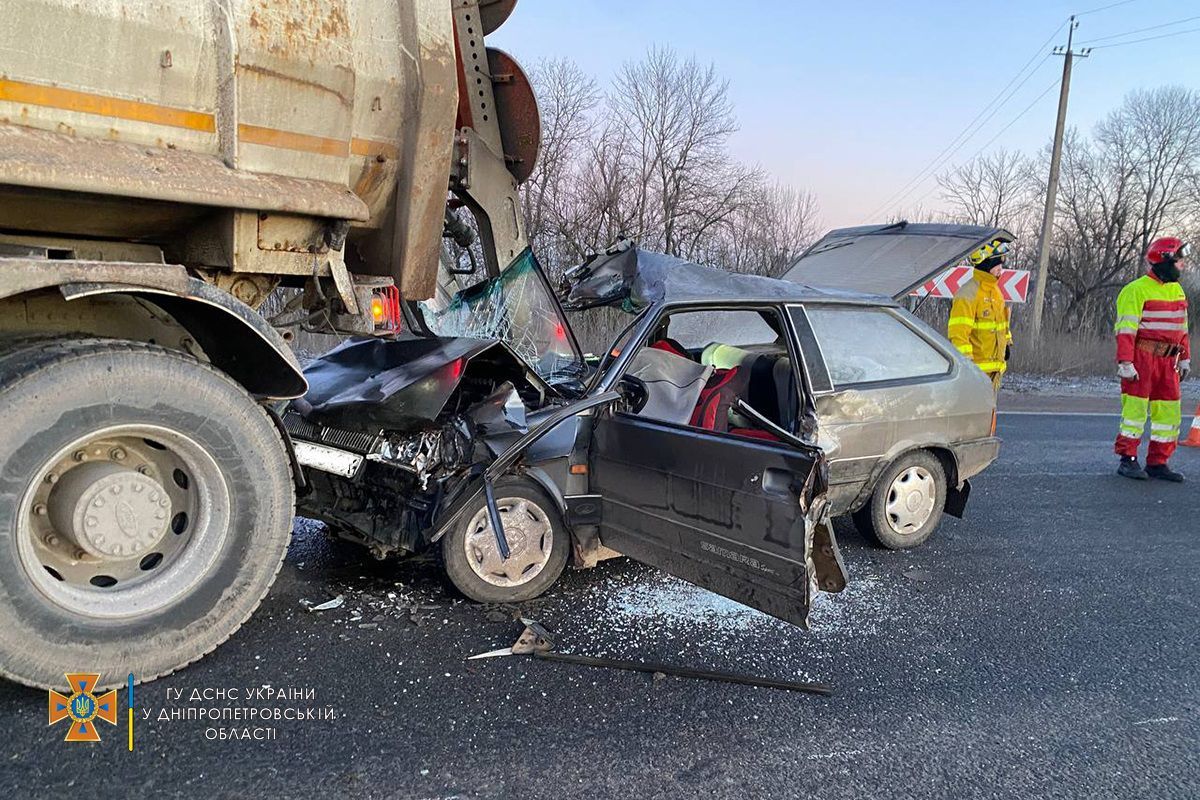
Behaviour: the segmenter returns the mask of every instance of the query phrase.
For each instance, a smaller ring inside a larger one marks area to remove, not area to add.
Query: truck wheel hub
[[[50,521],[59,532],[73,541],[89,554],[102,558],[129,558],[147,552],[157,544],[167,532],[170,522],[171,502],[161,485],[151,477],[110,462],[83,464],[69,471],[54,489],[48,501]]]

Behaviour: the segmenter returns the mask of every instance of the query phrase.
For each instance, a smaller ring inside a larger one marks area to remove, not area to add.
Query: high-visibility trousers
[[[1146,461],[1148,465],[1166,464],[1176,447],[1181,424],[1180,381],[1176,366],[1177,358],[1173,356],[1159,356],[1137,349],[1134,354],[1134,365],[1138,373],[1138,380],[1121,380],[1122,416],[1119,433],[1115,443],[1115,452],[1122,456],[1136,456],[1148,416],[1150,420],[1150,441]]]

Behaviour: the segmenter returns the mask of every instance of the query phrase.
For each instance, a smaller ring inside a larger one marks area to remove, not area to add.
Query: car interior
[[[632,410],[642,417],[764,441],[778,442],[780,438],[737,409],[739,399],[786,432],[795,432],[798,403],[797,385],[782,323],[772,309],[708,309],[676,312],[665,317],[633,359],[625,377],[645,394]]]

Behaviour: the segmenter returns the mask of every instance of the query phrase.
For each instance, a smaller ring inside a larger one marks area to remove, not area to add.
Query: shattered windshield
[[[577,376],[582,373],[583,362],[573,337],[531,251],[527,249],[497,277],[451,294],[439,291],[439,300],[420,303],[428,327],[437,335],[501,340],[546,380],[558,377]]]

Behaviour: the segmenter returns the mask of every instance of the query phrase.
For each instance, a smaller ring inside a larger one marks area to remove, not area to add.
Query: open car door
[[[611,409],[595,415],[589,451],[590,490],[600,498],[600,540],[605,546],[694,584],[794,624],[806,625],[813,588],[836,593],[846,586],[846,574],[828,522],[827,463],[823,452],[745,405],[744,414],[757,420],[762,438],[720,432]],[[647,310],[636,327],[623,331],[598,367],[598,389],[616,389],[628,363],[660,319],[653,307],[666,308],[677,302],[694,311],[696,298],[720,303],[746,296],[765,298],[770,306],[786,284],[770,279],[733,274],[638,249],[631,242],[621,242],[564,274],[561,292],[564,307],[572,310],[611,305],[632,312]],[[800,418],[815,417],[810,396],[805,393]]]
[[[601,541],[610,548],[680,578],[791,623],[807,626],[811,585],[833,593],[845,587],[846,577],[825,515],[826,465],[820,449],[799,443],[769,442],[666,423],[621,412],[599,416],[595,424],[591,449],[592,490],[602,497]]]
[[[980,246],[993,240],[1012,241],[1014,237],[1004,229],[987,226],[898,222],[894,224],[852,227],[831,231],[795,261],[781,278],[808,286],[838,289],[888,296],[898,300],[931,278],[958,264]]]

